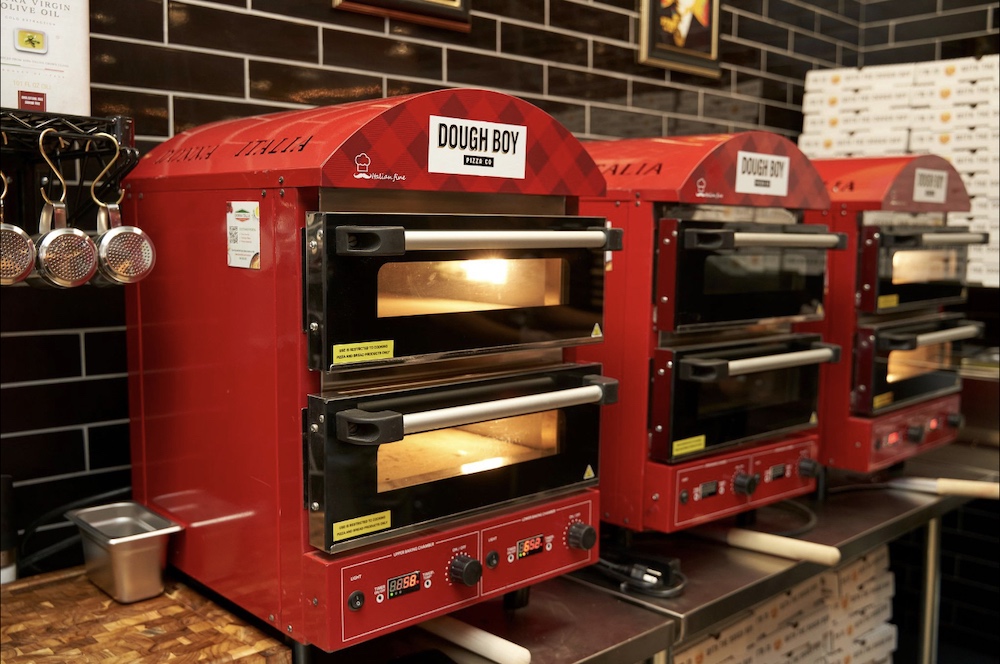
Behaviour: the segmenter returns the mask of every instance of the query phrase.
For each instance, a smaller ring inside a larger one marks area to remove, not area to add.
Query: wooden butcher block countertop
[[[291,651],[279,641],[222,608],[178,581],[165,579],[165,593],[157,597],[129,604],[119,604],[91,583],[81,567],[26,578],[3,586],[0,595],[2,618],[0,622],[0,660],[4,664],[81,664],[89,662],[146,663],[220,662],[291,664]]]

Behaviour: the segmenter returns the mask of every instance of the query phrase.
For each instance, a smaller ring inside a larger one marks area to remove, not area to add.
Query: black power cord
[[[618,583],[620,592],[626,593],[630,591],[658,598],[672,598],[682,595],[688,579],[679,571],[679,562],[675,559],[664,560],[639,558],[630,555],[631,560],[627,562],[617,562],[602,558],[595,564],[595,569]]]

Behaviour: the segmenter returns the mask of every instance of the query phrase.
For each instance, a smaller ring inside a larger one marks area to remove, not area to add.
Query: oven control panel
[[[873,466],[882,467],[890,465],[931,448],[948,443],[955,439],[962,424],[959,396],[934,400],[875,418],[871,420],[870,452]]]
[[[481,599],[497,596],[596,562],[597,558],[597,492],[589,491],[581,495],[552,500],[523,509],[493,513],[466,527],[457,527],[418,537],[406,538],[347,557],[339,570],[342,638],[345,644],[452,611]]]
[[[812,434],[785,438],[779,441],[683,464],[670,465],[647,463],[647,486],[656,490],[646,501],[647,525],[661,532],[674,532],[776,502],[812,492],[816,487],[816,477],[820,471],[818,435]]]

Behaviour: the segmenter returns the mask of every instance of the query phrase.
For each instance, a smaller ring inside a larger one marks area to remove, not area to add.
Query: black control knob
[[[571,524],[567,532],[567,542],[570,548],[575,549],[589,550],[593,548],[597,541],[597,530],[592,526],[582,522],[576,522]]]
[[[926,430],[923,425],[909,425],[906,430],[906,437],[909,442],[916,443],[921,443],[925,440]]]
[[[956,429],[962,428],[965,424],[965,416],[961,413],[951,413],[946,416],[946,424],[950,427]]]
[[[483,570],[482,564],[474,558],[465,554],[460,554],[454,557],[449,566],[449,577],[452,582],[456,583],[460,583],[467,586],[475,586],[481,578]]]
[[[798,471],[800,476],[804,478],[813,478],[818,477],[821,471],[821,464],[812,458],[804,457],[799,460],[798,465]]]
[[[735,493],[749,496],[753,494],[757,487],[760,481],[760,475],[756,474],[750,475],[742,472],[735,475],[733,482],[733,489]]]

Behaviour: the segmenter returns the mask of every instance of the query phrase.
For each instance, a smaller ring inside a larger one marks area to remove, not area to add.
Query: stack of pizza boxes
[[[806,581],[756,606],[726,626],[674,654],[674,664],[881,664],[891,661],[897,642],[897,627],[888,622],[892,615],[892,600],[895,588],[893,575],[889,568],[888,547],[882,546],[852,562]]]

